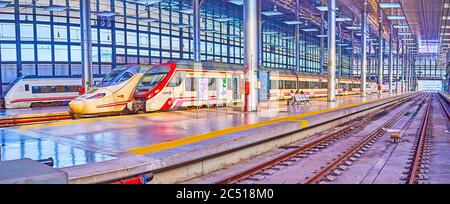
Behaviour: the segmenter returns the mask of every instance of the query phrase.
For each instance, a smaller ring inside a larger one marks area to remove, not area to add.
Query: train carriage
[[[243,67],[240,65],[217,62],[201,62],[197,63],[190,61],[178,61],[154,66],[145,73],[135,90],[132,103],[127,107],[134,112],[145,112],[174,109],[183,107],[208,105],[243,102],[244,92],[245,92]],[[290,99],[289,91],[301,90],[312,97],[321,97],[327,95],[327,79],[322,76],[314,75],[310,73],[296,73],[290,70],[263,68],[262,70],[270,73],[269,82],[269,96],[271,100]],[[359,85],[361,81],[352,79],[343,79],[338,86],[338,95],[356,94],[360,92]]]

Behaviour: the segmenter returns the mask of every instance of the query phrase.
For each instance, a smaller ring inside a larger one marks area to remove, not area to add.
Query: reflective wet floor
[[[332,108],[349,104],[353,104],[379,98],[387,97],[387,95],[380,96],[374,94],[364,98],[357,96],[340,97],[337,102],[329,103],[321,99],[312,101],[312,105],[286,106],[285,101],[281,102],[261,105],[259,112],[243,113],[240,108],[217,108],[206,109],[151,113],[142,115],[135,115],[82,119],[6,128],[0,129],[0,141],[2,146],[1,155],[2,160],[8,160],[21,158],[42,159],[53,157],[57,167],[64,167],[99,162],[129,155],[127,150],[196,135],[230,127],[249,124],[290,115]]]

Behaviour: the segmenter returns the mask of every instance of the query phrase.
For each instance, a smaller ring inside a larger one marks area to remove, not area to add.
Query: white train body
[[[112,70],[99,84],[87,92],[87,93],[72,100],[69,104],[70,111],[76,116],[87,115],[94,115],[115,113],[124,111],[130,101],[131,101],[134,90],[137,84],[143,75],[151,66],[137,65],[129,65]]]
[[[8,109],[37,107],[51,105],[60,105],[71,100],[79,95],[79,90],[81,86],[81,78],[53,77],[28,76],[18,78],[7,87],[3,99],[4,106]]]
[[[168,63],[160,65],[156,65],[147,71],[138,84],[134,93],[134,98],[129,109],[135,112],[147,112],[174,109],[182,107],[197,106],[231,103],[239,103],[244,102],[245,92],[245,85],[243,69],[243,65],[238,65],[215,62],[208,62],[196,63],[189,61],[181,61],[174,63]],[[327,79],[322,76],[302,76],[309,73],[300,73],[301,76],[296,76],[294,72],[286,70],[276,69],[263,69],[270,73],[270,80],[268,90],[268,94],[271,100],[290,99],[289,92],[299,90],[303,91],[311,97],[322,97],[327,95]],[[359,85],[360,81],[356,79],[342,79],[338,85],[338,95],[347,95],[360,93]],[[375,89],[375,82],[368,82],[371,89]],[[203,92],[198,90],[203,88]]]

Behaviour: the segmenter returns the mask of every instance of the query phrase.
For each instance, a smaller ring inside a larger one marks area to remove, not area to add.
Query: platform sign
[[[442,91],[442,81],[440,80],[418,80],[418,91],[428,91],[433,92]]]
[[[101,28],[112,28],[114,24],[114,17],[104,16],[98,16],[97,21],[97,26]]]
[[[265,71],[259,71],[258,74],[258,78],[260,83],[259,90],[259,101],[269,101],[270,91],[269,85],[270,85],[269,75],[270,77],[269,72]]]
[[[216,88],[217,94],[218,99],[227,99],[227,79],[225,78],[223,79],[217,79],[217,84]]]
[[[201,101],[205,101],[209,100],[208,80],[208,78],[205,78],[201,77],[203,78],[198,78],[197,83],[198,90],[197,92],[198,100]]]

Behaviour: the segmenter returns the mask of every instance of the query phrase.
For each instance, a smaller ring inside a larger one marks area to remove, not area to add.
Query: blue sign
[[[111,28],[113,27],[114,19],[110,17],[106,16],[98,16],[97,21],[97,26],[101,28]]]

